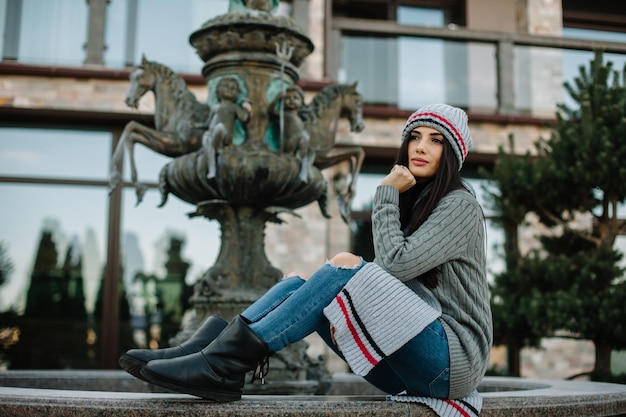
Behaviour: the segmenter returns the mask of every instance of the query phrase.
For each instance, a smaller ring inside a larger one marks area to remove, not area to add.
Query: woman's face
[[[421,126],[414,129],[410,135],[410,140],[408,144],[408,166],[409,170],[416,178],[425,180],[434,177],[440,163],[443,153],[445,138],[439,131],[433,128],[424,126]]]

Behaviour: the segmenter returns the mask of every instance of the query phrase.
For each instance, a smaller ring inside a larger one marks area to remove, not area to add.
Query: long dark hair
[[[451,191],[458,189],[465,189],[459,171],[459,162],[449,141],[445,139],[443,152],[439,166],[433,178],[424,182],[420,182],[408,190],[400,194],[399,199],[400,218],[402,230],[406,236],[410,235],[423,224],[443,197]],[[408,134],[404,139],[396,158],[395,164],[408,166],[408,144],[412,139]],[[432,289],[438,285],[438,267],[420,276],[422,283]]]

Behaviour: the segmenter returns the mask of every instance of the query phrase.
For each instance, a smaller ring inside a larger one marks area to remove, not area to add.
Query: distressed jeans
[[[354,268],[342,267],[327,263],[319,269],[307,280],[296,276],[282,279],[242,313],[243,317],[250,321],[250,327],[268,346],[272,352],[277,352],[290,344],[301,340],[316,331],[333,351],[343,358],[330,337],[330,325],[322,311],[366,262],[362,262]],[[413,339],[391,355],[385,358],[364,377],[368,382],[389,394],[398,394],[402,392],[412,395],[446,398],[449,392],[449,349],[446,335],[440,322],[436,320]]]

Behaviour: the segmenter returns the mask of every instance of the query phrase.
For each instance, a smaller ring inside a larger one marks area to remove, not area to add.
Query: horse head
[[[143,55],[141,64],[136,66],[131,70],[129,78],[130,78],[130,85],[125,98],[125,102],[129,107],[136,108],[138,107],[138,103],[141,97],[148,91],[154,90],[156,82],[156,75],[152,70],[150,63]]]
[[[356,90],[357,82],[356,82],[348,86],[343,97],[342,110],[341,115],[349,119],[351,131],[357,133],[363,131],[365,125],[363,119],[363,105],[364,101],[362,95]]]

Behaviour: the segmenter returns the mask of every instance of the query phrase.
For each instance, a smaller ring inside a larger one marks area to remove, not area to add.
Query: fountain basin
[[[385,401],[385,397],[353,374],[336,374],[328,395],[244,395],[241,402],[217,404],[186,395],[167,392],[155,393],[152,386],[121,371],[95,371],[0,371],[0,408],[3,416],[61,415],[74,416],[106,416],[122,414],[130,416],[170,416],[174,415],[197,416],[330,416],[434,416],[433,412],[425,406]],[[486,377],[479,389],[484,399],[481,417],[510,416],[626,416],[626,385],[580,381],[541,380],[501,377]]]
[[[320,199],[326,195],[327,183],[318,168],[310,167],[309,176],[306,182],[299,177],[300,163],[295,156],[280,154],[263,147],[250,149],[248,145],[224,147],[216,164],[220,176],[210,180],[206,178],[207,166],[206,157],[203,152],[190,153],[174,159],[164,166],[161,173],[161,184],[162,192],[169,192],[186,202],[196,204],[204,201],[223,200],[232,205],[245,205],[262,208],[269,206],[282,207],[296,209]]]

